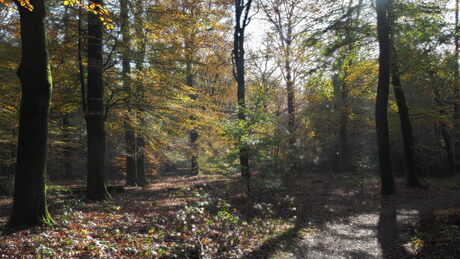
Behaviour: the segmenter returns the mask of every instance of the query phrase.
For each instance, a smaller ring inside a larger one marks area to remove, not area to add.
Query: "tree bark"
[[[392,82],[396,100],[398,108],[398,112],[401,126],[401,130],[403,139],[405,152],[406,172],[406,185],[410,187],[420,187],[417,177],[414,158],[414,140],[411,121],[410,122],[409,109],[406,100],[405,95],[402,89],[400,79],[398,65],[393,62],[392,67]]]
[[[294,145],[296,141],[296,137],[295,130],[296,132],[295,121],[295,95],[294,82],[292,76],[291,53],[291,46],[292,42],[291,35],[291,28],[288,28],[288,34],[286,38],[285,68],[286,76],[287,103],[288,111],[288,128],[290,133],[289,142],[290,148],[293,153]]]
[[[131,186],[136,186],[138,182],[137,170],[136,161],[136,140],[135,133],[131,126],[132,125],[126,125],[126,122],[125,125],[125,133],[126,153],[127,151],[126,160],[126,173],[127,171],[126,185]]]
[[[386,195],[395,193],[395,186],[392,171],[390,151],[389,131],[387,114],[390,78],[390,44],[389,31],[388,16],[389,0],[376,0],[377,22],[377,26],[379,46],[379,75],[376,102],[375,115],[378,150],[381,179],[381,194]]]
[[[347,105],[348,101],[348,86],[345,82],[341,82],[341,96],[340,94],[341,101],[341,107],[339,125],[340,123],[339,130],[340,142],[341,150],[340,158],[341,166],[341,171],[348,172],[352,170],[351,158],[349,141],[348,132],[348,120],[350,115],[349,106]]]
[[[137,176],[137,184],[140,186],[146,186],[147,184],[147,180],[145,174],[145,141],[143,136],[138,136],[137,139],[137,158],[136,162]]]
[[[194,174],[198,174],[199,172],[198,155],[198,146],[197,141],[199,137],[199,136],[198,132],[194,129],[192,129],[189,134],[191,135],[189,137],[190,141],[191,155],[190,160],[191,158],[191,173]],[[187,82],[187,86],[191,87],[192,89],[194,86],[194,77],[192,69],[192,62],[189,57],[186,66],[186,72],[187,76],[186,80]],[[192,96],[191,94],[191,99],[196,100],[197,97],[194,93]],[[193,114],[190,119],[192,120],[196,120],[196,118]]]
[[[456,173],[455,170],[455,166],[454,151],[450,134],[447,125],[443,122],[441,122],[441,134],[444,141],[445,149],[447,157],[447,162],[449,173],[450,175],[454,175]],[[445,116],[446,114],[445,110],[441,108],[440,113],[441,116]]]
[[[67,145],[63,147],[64,149],[63,153],[64,157],[63,161],[64,167],[64,171],[66,179],[74,179],[73,169],[72,166],[71,162],[72,156],[72,148],[70,144],[71,143],[71,139],[69,127],[69,115],[70,114],[66,113],[63,118],[63,133],[64,141]]]
[[[190,144],[192,149],[191,162],[191,173],[193,174],[197,174],[199,173],[198,154],[198,148],[197,141],[199,136],[195,129],[190,132]]]
[[[79,71],[78,77],[80,85],[80,89],[82,97],[82,111],[86,116],[87,110],[87,91],[86,87],[87,87],[85,80],[85,69],[83,63],[83,53],[82,55],[83,47],[83,32],[82,17],[83,19],[82,12],[82,7],[79,7],[78,12],[78,20],[77,24],[78,36],[77,44],[78,48],[77,51],[78,73]]]
[[[87,102],[86,100],[87,110],[85,117],[87,128],[87,142],[88,146],[87,169],[87,198],[94,201],[110,199],[110,195],[107,191],[105,184],[105,117],[104,100],[103,65],[103,45],[102,47],[103,26],[102,22],[99,18],[98,14],[89,13],[88,22],[88,61]],[[102,4],[102,0],[94,0],[94,4]]]
[[[47,46],[44,20],[46,15],[45,4],[44,0],[31,0],[30,3],[35,7],[32,12],[26,9],[18,4],[20,18],[22,55],[21,64],[17,73],[21,82],[22,94],[19,117],[19,127],[17,161],[12,211],[8,223],[9,227],[29,226],[45,224],[49,224],[53,221],[47,209],[45,185],[45,178],[47,167],[47,139],[49,106],[52,87],[52,80]]]

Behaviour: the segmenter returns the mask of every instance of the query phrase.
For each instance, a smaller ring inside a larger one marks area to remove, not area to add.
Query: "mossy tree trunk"
[[[52,220],[47,210],[45,180],[47,165],[47,145],[48,119],[52,82],[47,46],[44,20],[46,15],[45,4],[44,0],[31,0],[30,3],[35,7],[32,12],[26,9],[18,4],[20,16],[22,56],[21,63],[17,73],[21,82],[22,94],[19,117],[19,129],[17,159],[12,212],[9,219],[8,226],[13,227],[49,224]]]

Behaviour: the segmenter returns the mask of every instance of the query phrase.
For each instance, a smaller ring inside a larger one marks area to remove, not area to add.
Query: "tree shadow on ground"
[[[289,187],[282,195],[290,194],[295,196],[297,200],[297,217],[292,227],[280,234],[268,239],[260,246],[255,250],[248,254],[245,258],[267,258],[276,253],[282,251],[292,254],[297,258],[315,258],[310,256],[313,250],[320,250],[324,249],[323,245],[327,246],[327,244],[318,244],[314,246],[308,246],[302,243],[302,239],[305,238],[305,230],[313,229],[319,231],[330,223],[340,222],[340,224],[347,224],[348,218],[358,213],[378,213],[378,208],[369,205],[373,203],[366,204],[366,198],[374,199],[375,195],[370,193],[356,192],[350,192],[346,190],[348,187],[341,184],[335,184],[337,181],[329,181],[332,179],[328,179],[314,180],[310,188],[302,188],[303,180],[299,180],[297,184]],[[347,252],[349,256],[361,258],[369,258],[370,256],[364,251],[355,250]],[[265,200],[262,198],[269,198],[274,196],[262,192],[258,200]]]
[[[420,190],[408,189],[400,185],[400,193],[387,199],[380,196],[378,185],[374,184],[363,190],[356,191],[357,187],[351,188],[333,180],[323,179],[324,184],[318,185],[314,188],[293,188],[290,193],[294,193],[299,202],[300,209],[304,214],[297,219],[293,226],[284,232],[267,240],[244,258],[267,258],[279,252],[287,252],[297,258],[320,258],[324,257],[337,258],[410,258],[415,257],[406,249],[405,244],[409,243],[409,228],[435,208],[452,206],[460,201],[460,192],[449,190]],[[329,238],[320,236],[311,238],[315,242],[303,241],[311,237],[303,237],[301,232],[306,228],[317,227],[319,235],[324,233],[329,234]],[[447,203],[443,200],[447,198],[451,199]],[[338,226],[338,231],[333,229]]]
[[[395,201],[382,198],[381,205],[377,227],[377,238],[382,251],[382,257],[390,259],[391,258],[411,258],[412,256],[407,251],[404,247],[399,232],[399,227],[400,225],[397,219],[397,207]]]

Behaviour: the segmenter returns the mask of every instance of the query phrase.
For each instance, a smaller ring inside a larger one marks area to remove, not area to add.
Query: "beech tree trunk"
[[[88,64],[87,97],[86,105],[87,109],[85,116],[87,127],[87,142],[88,146],[87,169],[87,198],[94,201],[110,199],[110,195],[107,191],[105,184],[105,119],[104,98],[103,67],[103,25],[97,14],[89,12],[88,23]],[[102,4],[102,0],[94,0],[94,4]]]
[[[348,86],[345,82],[341,82],[341,104],[339,133],[340,137],[341,155],[340,153],[341,171],[348,172],[352,170],[351,158],[349,141],[348,130],[348,122],[350,114],[348,103]]]
[[[122,71],[123,87],[129,97],[126,101],[126,105],[127,113],[124,124],[125,136],[126,160],[126,170],[127,178],[126,184],[129,186],[136,186],[138,181],[136,162],[136,144],[135,129],[130,116],[132,112],[131,103],[131,99],[134,93],[132,93],[130,76],[131,72],[131,66],[130,62],[131,56],[131,38],[129,28],[129,9],[127,0],[120,0],[120,13],[122,21],[121,29],[122,33]]]
[[[191,173],[194,174],[198,174],[199,170],[198,157],[198,146],[196,142],[197,142],[199,136],[197,132],[194,130],[193,129],[190,133],[190,142],[192,150],[191,161]]]
[[[456,0],[455,3],[456,4],[455,9],[455,32],[454,36],[455,46],[455,76],[454,99],[454,148],[455,156],[454,154],[455,166],[455,172],[460,172],[460,82],[459,59],[459,35],[460,31],[459,24],[459,0]]]
[[[380,51],[379,56],[379,75],[376,102],[375,115],[378,150],[381,179],[381,191],[383,195],[393,194],[395,192],[395,188],[391,162],[389,133],[387,113],[390,79],[390,44],[389,29],[388,16],[389,0],[376,0],[377,22],[377,26],[379,46]]]
[[[235,20],[234,43],[233,55],[235,70],[235,76],[237,83],[237,94],[238,116],[239,121],[246,121],[246,116],[245,111],[246,107],[245,98],[245,62],[244,58],[245,52],[244,47],[245,29],[249,22],[248,17],[249,10],[252,2],[251,0],[246,1],[242,0],[235,0]],[[249,183],[250,173],[248,147],[247,144],[242,141],[242,135],[239,142],[239,155],[241,176],[247,181],[249,191]]]
[[[393,8],[393,4],[390,0],[388,15],[390,35],[390,42],[391,78],[396,101],[398,107],[398,111],[400,122],[405,152],[406,172],[406,185],[409,187],[420,187],[417,177],[414,158],[415,158],[414,149],[414,139],[411,121],[410,120],[409,111],[404,92],[402,88],[400,76],[399,61],[395,45],[395,35],[394,31],[396,19]]]
[[[296,132],[295,121],[295,95],[294,82],[292,77],[291,56],[291,45],[292,41],[290,33],[288,33],[286,41],[286,54],[285,61],[286,83],[287,97],[288,119],[288,128],[290,133],[289,142],[291,152],[293,152],[294,145],[296,141],[296,135],[295,130]],[[290,30],[292,28],[289,28],[289,32]]]
[[[199,136],[197,131],[194,129],[192,129],[189,134],[191,135],[189,137],[190,141],[191,155],[190,160],[191,158],[191,173],[194,174],[198,174],[199,170],[198,159],[198,146],[197,141]],[[186,82],[187,80],[187,85],[192,88],[194,87],[194,78],[192,68],[192,64],[191,60],[188,60],[186,66],[186,71],[187,75]],[[192,94],[191,98],[196,101],[197,96]],[[196,120],[195,116],[191,115],[191,120]]]
[[[130,125],[126,125],[128,123],[125,123],[125,132],[126,152],[127,152],[126,159],[126,173],[127,171],[126,185],[131,186],[136,186],[138,182],[137,172],[136,161],[136,140],[135,133],[131,126]]]
[[[409,115],[409,110],[404,93],[401,87],[398,65],[396,64],[392,64],[392,82],[396,100],[398,108],[398,112],[400,120],[401,128],[405,151],[406,173],[406,185],[410,187],[420,187],[417,177],[414,158],[414,139],[413,135],[412,126]]]
[[[449,172],[450,175],[454,175],[456,173],[455,168],[456,170],[454,155],[454,151],[450,134],[448,128],[448,126],[443,122],[441,122],[441,131],[442,137],[444,141],[445,149],[447,157],[447,164]],[[446,114],[445,110],[441,108],[440,113],[441,116],[445,116]]]
[[[47,145],[48,119],[52,82],[47,46],[44,20],[46,15],[45,4],[44,0],[31,0],[30,3],[35,7],[32,12],[17,4],[20,16],[22,57],[17,74],[21,82],[22,94],[19,116],[19,129],[17,159],[12,210],[8,223],[8,227],[31,226],[51,223],[52,219],[47,209],[45,185],[45,177],[47,169]]]
[[[137,179],[137,183],[139,186],[143,186],[147,185],[147,180],[145,174],[145,141],[143,136],[138,136],[137,139],[137,156],[136,163]]]
[[[143,186],[147,185],[147,181],[145,173],[145,139],[143,133],[143,129],[146,123],[144,117],[144,111],[143,104],[145,100],[144,93],[144,86],[140,82],[137,86],[137,95],[138,93],[137,104],[138,108],[137,113],[140,127],[137,133],[136,167],[137,169],[138,185]],[[143,20],[144,8],[144,0],[135,0],[135,31],[138,38],[136,46],[137,50],[136,57],[136,69],[140,72],[144,71],[144,67],[143,63],[145,58],[145,45],[146,37],[144,31],[144,24]]]
[[[64,158],[63,160],[65,177],[68,179],[74,179],[73,169],[72,166],[71,162],[72,156],[72,146],[68,145],[64,147],[64,151],[63,152]],[[67,143],[71,143],[71,139],[69,127],[69,115],[70,114],[66,113],[63,118],[63,132],[64,142]]]
[[[446,124],[445,119],[447,118],[448,114],[444,107],[443,103],[442,103],[439,91],[438,91],[435,87],[433,92],[435,97],[435,101],[437,104],[439,108],[439,114],[441,117],[440,124],[442,141],[443,139],[447,158],[447,165],[449,172],[447,172],[451,175],[455,175],[455,165],[454,148],[452,142],[452,138],[449,132],[449,126]]]

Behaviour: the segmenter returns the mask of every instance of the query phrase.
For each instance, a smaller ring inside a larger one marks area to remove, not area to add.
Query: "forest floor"
[[[285,188],[272,176],[256,175],[252,181],[250,198],[246,197],[246,184],[236,176],[190,175],[186,169],[157,175],[146,188],[127,187],[123,193],[113,195],[113,199],[107,202],[83,203],[82,182],[55,182],[48,186],[49,208],[55,222],[53,226],[5,232],[0,237],[0,257],[38,256],[51,257],[93,257],[116,258],[124,257],[207,258],[458,258],[460,254],[460,178],[427,178],[422,181],[428,188],[410,189],[402,186],[398,180],[398,195],[382,198],[379,194],[378,178],[364,174],[331,176],[312,174],[295,175],[289,182],[294,183]],[[11,210],[11,199],[0,195],[0,225],[4,225]]]

